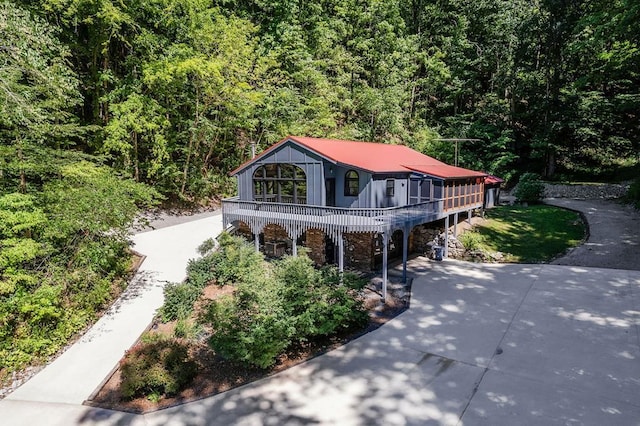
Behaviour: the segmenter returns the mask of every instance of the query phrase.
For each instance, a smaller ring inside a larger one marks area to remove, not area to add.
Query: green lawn
[[[563,253],[569,248],[579,245],[585,236],[585,227],[578,213],[546,205],[533,205],[531,206],[502,206],[490,210],[485,214],[487,219],[482,225],[476,226],[474,230],[461,235],[461,240],[467,248],[479,249],[488,252],[503,252],[506,262],[518,262],[529,263],[546,262]]]

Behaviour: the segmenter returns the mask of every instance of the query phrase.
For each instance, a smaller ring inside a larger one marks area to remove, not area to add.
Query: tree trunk
[[[21,145],[23,144],[19,139],[17,146],[18,146],[17,155],[19,161],[20,169],[20,175],[19,192],[25,194],[27,190],[26,172],[23,166],[23,153]]]
[[[196,138],[195,133],[197,129],[199,122],[199,90],[200,89],[196,88],[195,109],[195,113],[193,127],[189,140],[189,142],[185,164],[183,170],[183,176],[181,188],[180,195],[184,197],[185,193],[186,186],[188,179],[188,172],[190,164],[192,153],[194,149],[194,139]]]

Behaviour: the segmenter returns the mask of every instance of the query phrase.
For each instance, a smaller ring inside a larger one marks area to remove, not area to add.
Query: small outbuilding
[[[484,198],[484,203],[483,205],[484,209],[489,209],[494,207],[500,203],[500,196],[501,186],[504,182],[504,180],[496,176],[492,175],[487,175],[484,181],[485,185]]]

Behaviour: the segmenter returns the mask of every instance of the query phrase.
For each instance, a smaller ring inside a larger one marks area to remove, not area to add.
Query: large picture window
[[[344,190],[344,196],[358,196],[359,192],[359,175],[355,170],[351,170],[346,173],[345,177]]]
[[[306,204],[307,194],[306,177],[305,173],[300,167],[290,164],[268,164],[257,168],[253,175],[254,197],[254,201],[300,204]]]

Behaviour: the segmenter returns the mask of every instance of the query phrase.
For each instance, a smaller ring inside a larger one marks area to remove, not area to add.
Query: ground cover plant
[[[113,176],[110,170],[87,161],[67,161],[49,167],[60,176],[55,181],[45,180],[38,185],[30,184],[31,189],[28,193],[14,192],[0,195],[0,382],[5,382],[27,366],[45,363],[66,345],[73,336],[80,332],[100,315],[126,286],[128,275],[132,267],[132,254],[129,249],[128,232],[139,207],[153,205],[155,191],[141,184]]]
[[[572,247],[579,245],[585,236],[585,227],[578,213],[556,207],[544,205],[532,205],[528,206],[503,206],[489,210],[486,214],[486,220],[472,230],[461,235],[460,239],[467,249],[489,252],[501,252],[506,262],[528,262],[535,263],[548,261]]]

